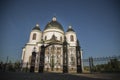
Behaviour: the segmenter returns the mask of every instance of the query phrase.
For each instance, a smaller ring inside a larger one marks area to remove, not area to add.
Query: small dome
[[[40,30],[41,31],[39,27],[39,24],[35,24],[37,25],[31,30]]]
[[[52,21],[47,24],[44,30],[51,29],[58,29],[64,31],[62,25],[58,22],[56,21],[56,17],[53,17]]]
[[[67,31],[68,32],[73,31],[71,32],[76,32],[72,29],[72,25],[71,27],[70,25]]]

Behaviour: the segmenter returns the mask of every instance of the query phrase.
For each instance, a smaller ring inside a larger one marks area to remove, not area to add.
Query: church
[[[81,65],[81,54],[82,52],[79,43],[79,41],[73,28],[71,27],[73,26],[68,26],[68,27],[67,31],[64,31],[63,26],[57,21],[56,17],[53,17],[51,21],[47,23],[43,31],[41,31],[39,24],[36,24],[35,28],[34,26],[30,34],[29,40],[22,49],[22,70],[26,69],[26,67],[29,71],[30,72],[58,72],[69,73],[71,72],[80,73],[82,72]]]

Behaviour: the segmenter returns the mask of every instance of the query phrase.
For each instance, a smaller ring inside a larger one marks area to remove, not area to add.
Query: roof
[[[35,24],[37,25],[31,30],[40,30],[41,31],[39,27],[39,24]]]
[[[58,29],[64,31],[64,30],[61,24],[57,21],[56,22],[56,18],[54,16],[51,22],[50,22],[46,25],[44,30],[51,29]]]
[[[74,32],[75,32],[72,28],[70,29],[68,29],[67,32],[73,31]]]
[[[70,25],[67,31],[68,32],[73,31],[71,32],[76,32],[72,29],[72,25],[71,27]]]

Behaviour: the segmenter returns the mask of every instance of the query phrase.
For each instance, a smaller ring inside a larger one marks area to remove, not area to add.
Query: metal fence
[[[120,72],[120,56],[111,56],[113,57],[109,56],[111,57],[100,57],[96,58],[90,57],[87,59],[82,59],[82,64],[83,62],[82,68],[83,66],[83,72]]]
[[[95,72],[120,72],[120,56],[112,56],[108,57],[100,57],[96,58],[90,57],[87,59],[82,59],[82,72],[92,72],[90,73]],[[26,66],[26,65],[28,66],[26,67],[24,71],[27,72],[28,72],[28,68],[27,67],[31,65],[29,64],[31,63],[19,63],[21,62],[13,63],[4,63],[0,62],[0,71],[21,71],[22,67],[22,66]]]

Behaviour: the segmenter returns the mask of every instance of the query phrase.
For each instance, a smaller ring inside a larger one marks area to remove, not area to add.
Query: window
[[[70,41],[74,41],[74,38],[72,34],[70,37]]]
[[[61,52],[61,48],[59,47],[57,47],[57,54],[59,54],[60,56]]]
[[[71,65],[75,65],[75,59],[72,53],[71,55]]]
[[[57,40],[57,37],[55,37],[55,40]]]
[[[47,40],[47,36],[45,36],[45,40]]]
[[[62,41],[62,37],[60,37],[60,41]]]
[[[31,39],[36,40],[36,32],[35,34],[34,32],[33,37],[33,38]]]

